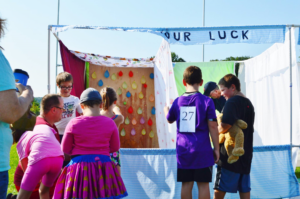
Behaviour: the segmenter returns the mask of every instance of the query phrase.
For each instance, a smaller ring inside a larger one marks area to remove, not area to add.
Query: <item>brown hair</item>
[[[2,38],[4,36],[5,32],[4,30],[6,29],[6,20],[1,18],[0,19],[0,38]],[[0,45],[0,49],[4,49],[1,47]]]
[[[85,106],[89,107],[93,107],[95,105],[100,105],[102,102],[102,100],[98,99],[100,100],[91,100],[80,103],[83,104]]]
[[[58,74],[56,78],[56,83],[59,87],[62,82],[67,82],[71,81],[73,85],[73,78],[71,74],[67,72],[62,72]]]
[[[50,110],[52,107],[57,106],[58,106],[60,102],[59,99],[60,97],[61,99],[61,96],[57,94],[48,94],[44,96],[41,101],[41,111],[43,114],[47,114]]]
[[[114,89],[109,87],[104,87],[106,88],[103,88],[100,92],[103,102],[103,110],[107,110],[117,99],[117,95]]]
[[[231,84],[235,85],[237,91],[240,91],[240,83],[239,79],[234,75],[232,74],[228,74],[226,75],[222,78],[220,80],[218,84],[221,85],[222,85],[227,88],[229,88],[233,85]]]
[[[186,68],[183,74],[183,78],[187,84],[192,85],[193,85],[197,83],[201,83],[202,79],[202,73],[200,68],[196,66],[188,66],[190,67]]]

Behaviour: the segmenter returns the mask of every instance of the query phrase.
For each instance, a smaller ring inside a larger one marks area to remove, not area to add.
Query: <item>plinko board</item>
[[[89,66],[89,87],[93,87],[99,91],[105,87],[111,87],[116,91],[118,99],[117,104],[124,116],[124,123],[119,126],[119,134],[122,148],[159,148],[156,128],[155,109],[154,80],[153,78],[154,68],[138,68],[116,67],[108,67],[91,64]]]

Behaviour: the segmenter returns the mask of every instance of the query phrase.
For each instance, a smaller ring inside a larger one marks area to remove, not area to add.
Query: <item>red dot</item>
[[[149,118],[148,123],[149,126],[152,126],[153,122],[152,122],[151,118]]]
[[[133,112],[133,108],[130,106],[128,109],[128,113],[132,114]]]
[[[147,84],[143,84],[143,87],[146,88],[147,88]]]
[[[123,76],[123,72],[121,70],[118,74],[120,77]]]
[[[131,70],[129,73],[129,77],[133,77],[133,72]]]

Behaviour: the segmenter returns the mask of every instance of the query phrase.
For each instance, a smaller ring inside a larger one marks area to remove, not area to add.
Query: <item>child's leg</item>
[[[63,163],[63,157],[59,156],[61,157],[58,157],[46,158],[47,164],[51,165],[47,173],[43,176],[39,191],[41,199],[49,199],[50,197],[49,193],[50,189],[53,185],[55,181],[59,175],[60,174]]]
[[[32,191],[27,191],[21,188],[17,196],[17,199],[29,199],[31,195]]]
[[[219,190],[214,190],[214,199],[224,199],[226,192]]]
[[[190,181],[192,182],[182,182],[181,197],[181,199],[192,199],[192,190],[194,182],[195,181]]]
[[[42,182],[40,185],[39,191],[40,199],[50,199],[50,197],[49,193],[50,187],[45,186]]]
[[[210,199],[209,183],[207,182],[197,182],[198,190],[198,199]]]

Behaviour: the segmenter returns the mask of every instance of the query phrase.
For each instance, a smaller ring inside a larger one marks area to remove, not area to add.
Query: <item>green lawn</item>
[[[14,180],[14,174],[19,161],[16,149],[16,144],[14,144],[11,149],[10,156],[10,163],[11,169],[9,171],[9,178],[8,193],[12,193],[17,194],[17,190],[16,190],[13,182]]]

